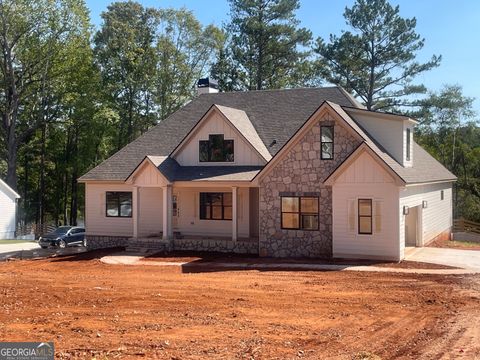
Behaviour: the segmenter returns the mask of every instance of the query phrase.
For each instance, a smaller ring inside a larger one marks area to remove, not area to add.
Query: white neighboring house
[[[12,239],[15,237],[16,219],[17,201],[20,197],[15,191],[2,180],[0,178],[0,239]]]

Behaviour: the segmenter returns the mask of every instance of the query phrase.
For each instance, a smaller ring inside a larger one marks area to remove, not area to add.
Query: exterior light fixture
[[[422,200],[422,208],[425,209],[428,207],[428,203],[425,199],[423,202]]]
[[[409,206],[404,206],[403,209],[403,213],[404,215],[408,215],[409,213]]]

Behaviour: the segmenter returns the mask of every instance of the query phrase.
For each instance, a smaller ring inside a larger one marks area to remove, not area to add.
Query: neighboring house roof
[[[456,180],[455,176],[418,145],[414,143],[413,167],[405,167],[396,161],[355,119],[355,112],[368,112],[355,99],[339,87],[239,92],[205,94],[196,98],[153,128],[80,178],[80,181],[93,180],[125,181],[147,157],[169,181],[239,181],[252,180],[261,170],[262,166],[181,166],[170,156],[189,135],[211,108],[217,108],[263,157],[270,160],[282,149],[320,108],[320,104],[326,103],[361,137],[368,148],[406,184]],[[388,114],[402,120],[403,116]]]
[[[147,155],[166,156],[170,154],[203,116],[214,104],[241,110],[245,112],[272,157],[306,121],[322,102],[328,100],[343,106],[358,106],[338,87],[327,87],[325,88],[315,88],[218,93],[200,95],[131,143],[126,146],[83,176],[78,180],[124,180]]]
[[[20,197],[20,195],[15,191],[5,182],[1,179],[0,180],[0,190],[7,194],[10,198],[15,199],[21,198]]]

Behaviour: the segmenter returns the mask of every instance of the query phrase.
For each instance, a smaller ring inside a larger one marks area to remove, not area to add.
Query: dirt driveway
[[[254,271],[216,271],[203,268],[199,271],[186,271],[176,267],[105,265],[88,253],[55,259],[11,261],[0,264],[0,338],[4,341],[54,341],[58,358],[95,358],[228,359],[315,359],[326,358],[351,359],[402,358],[406,359],[461,358],[471,359],[480,356],[480,279],[475,276],[448,276],[377,273]]]

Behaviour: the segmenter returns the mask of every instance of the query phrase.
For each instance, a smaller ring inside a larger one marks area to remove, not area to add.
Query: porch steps
[[[170,242],[162,239],[156,238],[147,238],[145,239],[130,239],[126,247],[126,252],[143,253],[151,253],[158,252],[169,249]]]

